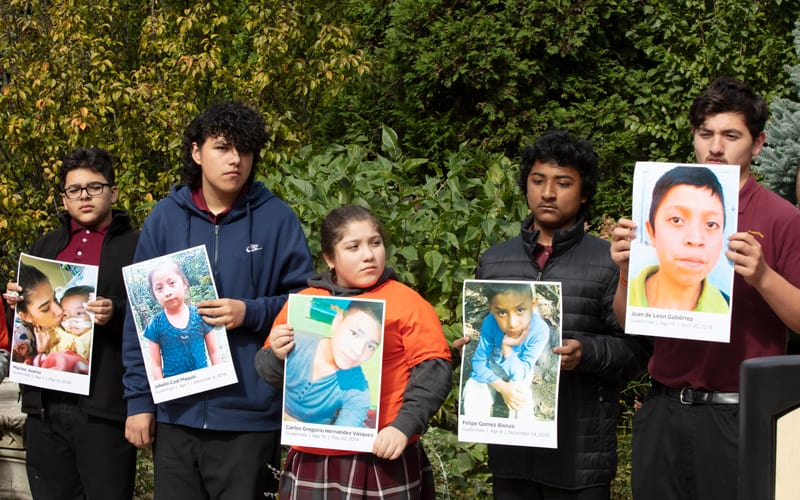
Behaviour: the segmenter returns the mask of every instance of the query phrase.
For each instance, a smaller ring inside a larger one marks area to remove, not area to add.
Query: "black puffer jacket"
[[[521,235],[489,248],[481,257],[476,274],[477,279],[496,279],[562,282],[562,337],[580,340],[582,347],[582,359],[577,369],[570,371],[562,370],[558,398],[558,449],[552,449],[495,445],[489,445],[489,468],[498,477],[526,479],[565,489],[577,489],[610,483],[615,475],[617,462],[616,443],[616,426],[620,391],[628,380],[644,370],[652,349],[650,339],[624,335],[613,314],[612,304],[618,278],[618,269],[611,259],[608,242],[584,232],[582,220],[567,230],[554,234],[553,253],[541,270],[532,255],[540,233],[530,230],[533,220],[530,215],[522,224]]]
[[[101,252],[98,277],[97,295],[113,300],[113,319],[104,325],[95,325],[93,337],[92,360],[89,396],[78,396],[78,405],[81,410],[92,416],[124,422],[127,414],[126,403],[122,396],[123,391],[122,378],[124,370],[121,355],[122,331],[127,304],[127,296],[121,268],[132,263],[139,234],[132,226],[127,212],[114,210],[112,221],[107,231]],[[41,258],[55,259],[57,254],[69,244],[70,226],[70,216],[64,212],[61,227],[39,238],[30,253]],[[22,386],[22,412],[45,416],[43,401],[50,394],[56,392],[32,386]]]

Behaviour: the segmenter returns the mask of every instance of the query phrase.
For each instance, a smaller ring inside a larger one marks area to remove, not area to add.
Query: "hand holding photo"
[[[526,446],[553,447],[557,445],[556,424],[558,384],[560,373],[560,357],[552,351],[561,344],[561,305],[560,284],[543,282],[466,280],[464,284],[464,336],[472,339],[465,344],[462,359],[459,422],[459,440],[466,441]]]
[[[154,402],[158,403],[236,383],[237,379],[224,326],[213,326],[205,322],[195,303],[218,298],[205,246],[198,246],[185,250],[141,262],[122,268],[132,315],[137,330]]]
[[[97,280],[97,267],[56,261],[23,254],[20,258],[17,285],[22,288],[22,292],[18,292],[12,334],[10,380],[40,387],[88,395],[94,325],[93,317],[86,309],[86,303],[94,298]]]
[[[736,228],[738,200],[738,168],[727,165],[689,165],[639,162],[636,166],[634,177],[634,218],[638,228],[638,236],[631,244],[626,333],[723,341],[727,341],[733,277],[733,267],[724,255],[728,237]]]
[[[293,346],[286,357],[284,387],[284,429],[283,444],[311,446],[320,446],[319,435],[330,439],[323,444],[326,448],[369,452],[377,430],[385,302],[378,300],[325,297],[291,294],[288,301],[288,325],[274,325],[271,339],[281,337],[280,333],[291,335]],[[303,422],[305,432],[299,432],[293,422]],[[347,439],[342,439],[343,433],[354,431]],[[322,434],[327,427],[331,431]]]

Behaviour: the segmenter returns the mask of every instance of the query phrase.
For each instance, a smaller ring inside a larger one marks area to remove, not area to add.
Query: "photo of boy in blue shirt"
[[[536,301],[532,284],[520,282],[486,282],[482,289],[490,309],[481,326],[479,342],[472,357],[470,378],[464,383],[462,399],[462,415],[480,418],[497,417],[497,405],[505,405],[511,419],[533,414],[533,401],[531,387],[535,365],[548,342],[551,330],[536,310]],[[502,403],[495,400],[498,393],[502,398]]]
[[[352,300],[341,310],[337,311],[331,325],[331,333],[329,337],[296,330],[294,336],[295,346],[287,359],[284,404],[284,419],[309,423],[356,427],[365,427],[371,404],[370,387],[361,366],[380,348],[382,337],[383,303],[376,301]]]

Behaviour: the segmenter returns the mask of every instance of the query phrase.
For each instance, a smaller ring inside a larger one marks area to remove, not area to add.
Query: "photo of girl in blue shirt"
[[[163,309],[152,318],[144,332],[144,337],[150,341],[149,348],[153,378],[156,380],[207,367],[209,358],[212,365],[220,363],[220,357],[214,337],[213,327],[203,320],[196,307],[187,302],[189,287],[188,280],[178,264],[173,261],[168,261],[151,271],[148,276],[149,285],[153,296]]]

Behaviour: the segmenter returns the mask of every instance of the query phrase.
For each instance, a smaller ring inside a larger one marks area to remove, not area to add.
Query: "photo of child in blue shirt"
[[[470,378],[464,383],[462,398],[462,415],[479,418],[495,417],[495,405],[504,404],[507,408],[509,418],[519,418],[524,415],[533,416],[533,401],[531,387],[535,365],[549,340],[551,330],[536,310],[536,301],[531,284],[515,282],[486,282],[482,289],[491,310],[481,324],[479,342],[472,357]],[[502,399],[502,403],[496,400],[498,393]]]
[[[150,341],[149,348],[153,378],[156,380],[207,367],[209,358],[213,366],[221,361],[214,337],[213,327],[204,321],[195,306],[188,303],[189,282],[181,269],[175,261],[168,261],[149,272],[148,280],[153,296],[163,309],[152,318],[144,331],[143,336]]]
[[[361,365],[371,358],[379,348],[382,337],[383,303],[377,301],[351,300],[342,309],[338,310],[331,324],[332,335],[328,337],[295,330],[294,337],[295,345],[287,359],[285,371],[284,419],[309,423],[357,427],[364,427],[371,404],[369,385]]]

